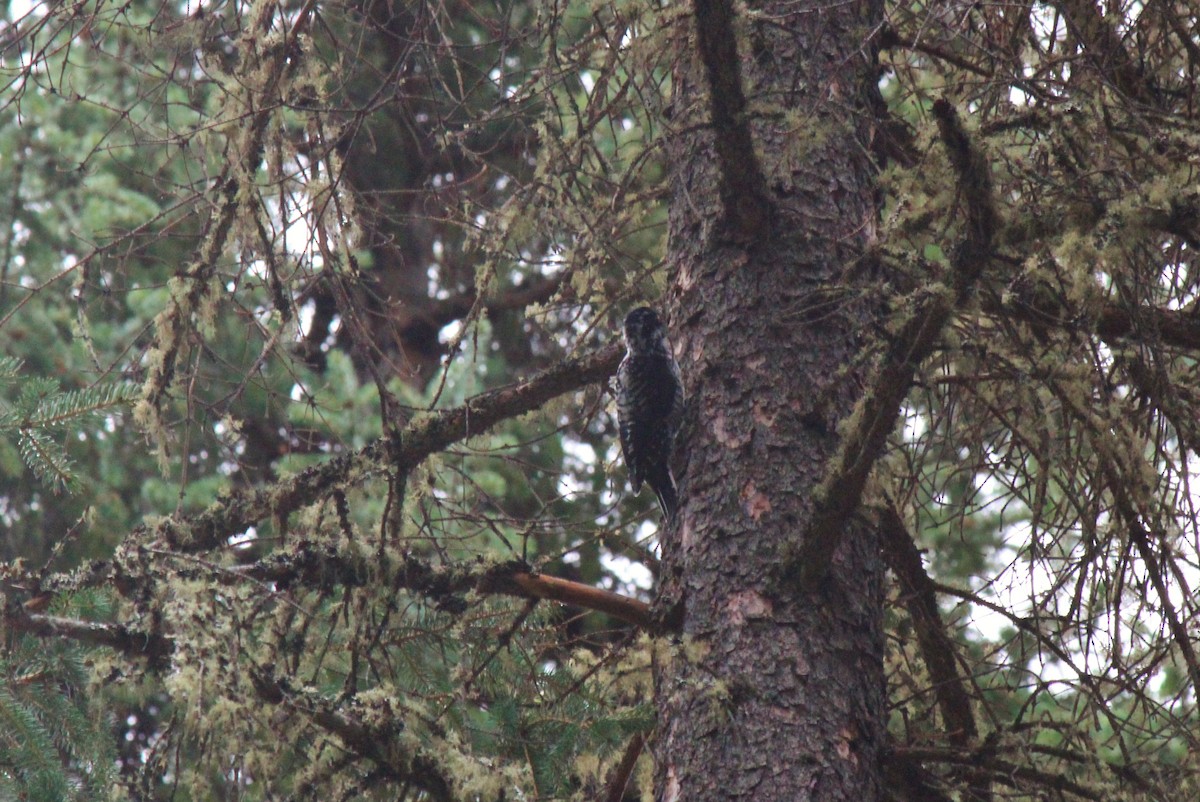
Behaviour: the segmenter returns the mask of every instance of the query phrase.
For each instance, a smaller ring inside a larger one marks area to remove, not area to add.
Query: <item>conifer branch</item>
[[[370,761],[393,780],[410,784],[422,790],[427,798],[441,802],[451,802],[456,798],[450,776],[443,768],[436,756],[413,746],[413,737],[405,737],[406,722],[392,710],[386,699],[375,700],[361,715],[356,715],[351,701],[334,702],[305,689],[293,689],[286,681],[274,678],[261,671],[252,671],[250,678],[257,694],[264,701],[300,713],[322,729],[336,736],[351,752]]]
[[[644,748],[646,737],[643,733],[636,733],[630,740],[620,762],[614,769],[608,780],[604,802],[622,802],[633,771]]]
[[[23,460],[39,479],[57,490],[69,486],[74,476],[71,462],[62,446],[43,432],[35,429],[21,428],[18,433],[18,445]]]
[[[140,526],[126,539],[133,545],[158,535],[173,550],[192,553],[214,548],[259,522],[270,517],[282,518],[305,506],[319,501],[333,490],[353,481],[361,481],[380,469],[389,468],[406,474],[433,454],[467,438],[484,433],[499,422],[535,410],[556,397],[608,378],[615,370],[623,352],[616,342],[591,354],[566,360],[527,380],[480,394],[461,406],[419,417],[392,438],[379,438],[353,454],[344,455],[267,486],[239,492],[217,502],[199,514],[168,519],[154,527]]]
[[[524,569],[523,564],[508,564],[491,571],[476,587],[482,593],[502,593],[530,598],[551,600],[565,604],[608,614],[648,631],[655,629],[648,604],[636,599],[581,583],[556,577],[534,573]]]
[[[802,586],[810,586],[823,576],[851,516],[857,510],[869,474],[896,422],[919,365],[934,350],[942,331],[958,307],[969,297],[991,255],[997,220],[988,165],[982,153],[974,146],[951,104],[941,98],[932,106],[943,144],[956,174],[966,213],[966,233],[951,258],[949,285],[936,285],[920,294],[915,310],[889,345],[875,377],[848,420],[841,448],[831,460],[824,479],[815,491],[815,510],[798,554],[785,561],[785,575],[797,576]]]
[[[711,121],[715,134],[714,144],[721,173],[720,188],[725,220],[738,241],[753,241],[770,222],[771,202],[762,168],[754,148],[752,135],[746,112],[747,101],[743,90],[733,6],[728,0],[694,0],[698,47],[708,80]]]
[[[5,613],[5,624],[8,629],[47,638],[58,638],[92,646],[105,646],[123,654],[145,658],[153,669],[160,670],[166,667],[174,650],[173,640],[157,634],[139,631],[117,624],[90,621],[26,612],[22,606],[9,604]]]
[[[901,600],[912,621],[921,653],[929,672],[932,687],[948,732],[971,743],[978,738],[978,730],[965,684],[957,671],[954,645],[946,631],[937,606],[935,586],[923,567],[920,554],[899,512],[892,503],[888,503],[880,511],[880,522],[884,552],[889,567],[896,575],[904,592]]]
[[[63,392],[57,380],[45,377],[26,377],[22,383],[16,403],[0,412],[0,433],[15,433],[18,449],[26,466],[42,481],[57,491],[71,486],[75,480],[73,465],[64,445],[55,435],[65,432],[68,425],[92,418],[126,405],[136,397],[137,390],[134,385],[122,382],[104,384]],[[22,360],[5,358],[0,364],[0,380],[20,378]]]

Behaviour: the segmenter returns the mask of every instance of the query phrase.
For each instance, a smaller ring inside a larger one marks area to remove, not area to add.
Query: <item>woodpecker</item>
[[[633,492],[638,494],[644,481],[656,494],[666,522],[674,520],[678,507],[677,487],[670,468],[670,458],[684,408],[684,398],[680,372],[666,337],[666,330],[656,312],[648,307],[639,307],[629,312],[624,321],[624,340],[627,352],[617,371],[618,391],[617,400],[621,447]]]

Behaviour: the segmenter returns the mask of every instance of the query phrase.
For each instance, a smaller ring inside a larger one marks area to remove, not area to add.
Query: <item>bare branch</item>
[[[477,585],[477,590],[484,593],[498,593],[557,601],[561,603],[606,613],[646,630],[652,630],[656,628],[650,614],[650,606],[645,602],[578,582],[521,570],[512,571],[494,570]]]

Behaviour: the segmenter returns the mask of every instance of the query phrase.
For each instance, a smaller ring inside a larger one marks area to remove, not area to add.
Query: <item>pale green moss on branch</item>
[[[955,172],[966,210],[965,236],[954,251],[948,276],[925,291],[887,347],[871,385],[842,426],[842,444],[827,466],[824,479],[814,491],[815,510],[798,553],[785,556],[783,575],[786,581],[798,581],[802,587],[809,587],[823,576],[852,515],[857,511],[868,477],[898,419],[900,408],[921,363],[932,352],[955,310],[967,301],[991,255],[998,220],[988,163],[948,102],[939,99],[932,107],[943,143]]]

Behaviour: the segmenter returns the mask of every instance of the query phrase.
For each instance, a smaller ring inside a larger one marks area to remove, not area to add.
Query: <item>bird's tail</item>
[[[653,487],[661,508],[664,518],[664,523],[670,523],[674,521],[678,510],[678,498],[676,482],[668,470],[665,474],[665,481],[654,482]]]

